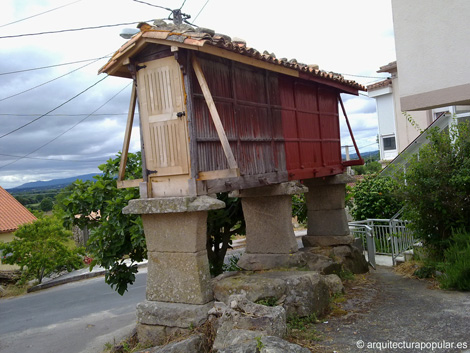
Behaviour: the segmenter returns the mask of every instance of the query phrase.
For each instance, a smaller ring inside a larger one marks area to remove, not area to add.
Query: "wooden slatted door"
[[[137,74],[140,112],[141,116],[147,168],[152,177],[188,174],[189,170],[187,118],[185,112],[184,91],[181,72],[178,64],[174,57],[169,57],[139,64],[140,69]]]

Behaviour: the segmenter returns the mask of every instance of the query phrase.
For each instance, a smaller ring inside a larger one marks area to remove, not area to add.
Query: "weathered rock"
[[[136,330],[139,342],[145,345],[151,345],[156,346],[161,345],[176,337],[189,334],[190,330],[176,327],[172,327],[156,325],[137,324]]]
[[[226,348],[218,351],[220,353],[278,353],[310,353],[310,350],[302,347],[298,345],[290,343],[278,337],[268,336],[264,337],[260,336],[261,337],[256,338],[251,341],[240,344],[233,345]],[[258,349],[259,345],[262,348]]]
[[[335,294],[344,293],[344,287],[341,280],[338,275],[334,274],[331,274],[323,276],[323,279],[329,290],[330,294]]]
[[[349,228],[347,235],[312,235],[314,236],[307,235],[302,237],[303,246],[307,248],[310,247],[323,247],[343,245],[348,245],[354,242],[354,238],[349,235]]]
[[[273,278],[265,278],[258,276],[245,276],[240,273],[234,276],[226,277],[219,276],[215,279],[213,287],[216,294],[216,300],[226,303],[231,295],[236,294],[241,294],[246,295],[247,299],[253,302],[255,302],[260,299],[269,298],[281,298],[284,294],[286,290],[285,280]]]
[[[325,275],[336,273],[338,273],[341,271],[342,267],[340,263],[334,261],[332,258],[322,254],[314,253],[314,249],[310,248],[304,248],[300,250],[305,254],[306,262],[306,266],[309,270],[318,272]]]
[[[241,273],[237,275],[222,279],[216,282],[214,286],[214,295],[217,300],[227,302],[228,294],[234,293],[243,294],[248,298],[253,301],[266,298],[275,298],[283,306],[288,316],[294,314],[301,316],[307,316],[311,314],[322,314],[328,308],[329,302],[329,293],[328,288],[320,274],[312,271],[273,271],[271,272],[255,273],[251,274]],[[256,285],[257,281],[260,285]]]
[[[267,335],[271,335],[283,337],[286,333],[286,311],[280,306],[270,307],[256,304],[250,301],[243,295],[233,295],[228,298],[228,305],[224,305],[220,303],[216,306],[219,310],[214,310],[213,314],[219,317],[216,324],[216,336],[213,347],[216,350],[224,348],[233,341],[231,332],[234,330],[244,330],[264,332]]]
[[[200,305],[177,303],[171,303],[151,301],[145,301],[137,304],[137,319],[138,323],[149,325],[156,325],[185,328],[197,327],[203,324],[207,319],[209,311],[213,308],[214,304],[210,302],[204,305]]]
[[[332,247],[332,252],[333,256],[337,258],[337,261],[342,265],[344,269],[348,270],[355,274],[367,273],[369,269],[368,264],[363,254],[355,247],[348,245]]]
[[[295,253],[287,254],[256,254],[244,253],[239,260],[237,264],[240,268],[250,271],[271,270],[276,269],[297,268],[305,266],[306,262],[304,255],[300,251]]]
[[[144,350],[136,353],[202,353],[206,352],[205,342],[204,338],[202,334],[195,334],[184,340],[170,343],[164,346],[159,346]]]

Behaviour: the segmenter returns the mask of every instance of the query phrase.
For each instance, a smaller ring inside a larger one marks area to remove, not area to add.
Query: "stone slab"
[[[323,247],[343,245],[348,245],[354,242],[354,237],[350,235],[342,236],[311,236],[307,235],[302,237],[302,242],[305,247]]]
[[[280,196],[252,197],[242,199],[242,204],[244,216],[246,224],[246,252],[252,254],[290,254],[298,251],[298,246],[292,224],[292,199],[290,195],[284,195]]]
[[[347,174],[337,174],[339,175],[325,177],[321,178],[316,178],[306,179],[303,181],[305,186],[309,187],[309,185],[327,185],[342,184],[346,184],[354,182],[354,178],[351,176]]]
[[[208,313],[214,306],[213,302],[201,305],[174,303],[151,301],[146,300],[137,305],[137,321],[141,324],[167,326],[171,327],[190,328],[197,327],[203,324],[208,319]]]
[[[147,300],[177,303],[198,304],[206,304],[212,300],[211,276],[210,275],[208,259],[206,250],[194,253],[148,252]]]
[[[304,254],[300,252],[289,254],[252,254],[244,253],[239,260],[237,265],[244,270],[255,271],[276,269],[293,268],[303,267],[306,263],[306,259]]]
[[[308,188],[298,182],[294,181],[292,182],[288,182],[275,185],[266,186],[254,188],[239,190],[236,196],[241,198],[250,197],[265,197],[274,196],[289,195],[302,194],[308,192]]]
[[[137,324],[136,330],[139,342],[143,345],[160,346],[175,338],[180,336],[189,334],[190,330],[176,327],[171,327],[155,325]]]
[[[143,214],[166,213],[173,213],[194,212],[220,209],[225,207],[225,203],[213,197],[205,195],[196,197],[189,196],[183,197],[164,197],[160,198],[138,199],[130,200],[128,206],[124,207],[122,212],[125,214]]]
[[[178,213],[152,214],[143,214],[142,218],[148,252],[196,252],[206,250],[207,234],[207,211],[200,212]]]

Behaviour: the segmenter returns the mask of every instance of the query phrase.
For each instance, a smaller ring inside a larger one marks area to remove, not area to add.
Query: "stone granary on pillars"
[[[118,50],[100,72],[134,80],[118,182],[119,187],[140,186],[141,198],[130,202],[123,212],[142,215],[148,248],[149,266],[147,289],[147,301],[138,307],[140,336],[164,334],[168,327],[188,328],[205,320],[212,296],[206,250],[206,211],[224,207],[224,203],[208,195],[229,191],[241,197],[247,226],[247,250],[239,263],[242,268],[255,270],[287,266],[301,262],[291,222],[291,195],[308,191],[308,234],[304,239],[305,246],[351,244],[344,208],[345,185],[347,181],[342,174],[347,166],[363,162],[355,145],[359,160],[342,162],[340,139],[339,106],[345,113],[340,93],[357,95],[364,87],[335,73],[320,71],[317,65],[304,65],[293,60],[277,59],[274,54],[262,53],[246,46],[245,42],[205,29],[156,21],[153,26],[146,23],[139,24],[140,31]],[[125,180],[124,173],[134,113],[137,102],[140,115],[143,173],[143,180]],[[178,320],[169,325],[169,316]]]

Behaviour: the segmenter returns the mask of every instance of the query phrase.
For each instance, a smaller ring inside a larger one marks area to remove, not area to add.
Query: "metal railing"
[[[368,258],[370,263],[374,262],[373,266],[375,269],[375,254],[387,255],[391,255],[393,264],[395,267],[397,257],[403,255],[405,251],[411,249],[416,241],[413,236],[412,232],[407,225],[410,222],[396,218],[401,214],[399,213],[390,219],[369,219],[362,221],[349,222],[349,226],[351,235],[362,238],[363,247],[368,252]]]

